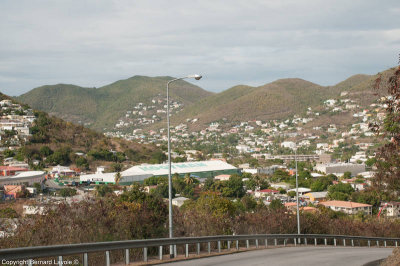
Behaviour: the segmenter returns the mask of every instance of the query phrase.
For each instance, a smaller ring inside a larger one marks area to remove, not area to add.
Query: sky
[[[39,86],[61,83],[73,84],[86,87],[100,87],[135,75],[179,77],[196,73],[203,74],[203,79],[191,82],[209,91],[219,92],[240,84],[259,86],[281,78],[297,77],[323,85],[333,85],[355,74],[375,74],[398,64],[400,49],[400,0],[295,0],[291,1],[261,0],[170,0],[166,1],[150,0],[145,1],[133,0],[108,1],[98,0],[65,1],[61,0],[0,0],[0,91],[6,94],[16,96]]]

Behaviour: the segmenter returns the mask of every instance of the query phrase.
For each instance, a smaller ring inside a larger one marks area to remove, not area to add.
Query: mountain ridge
[[[324,86],[299,78],[284,78],[259,86],[237,85],[218,93],[212,93],[185,81],[178,81],[170,87],[172,101],[180,101],[183,107],[174,114],[171,123],[178,124],[196,118],[197,122],[190,125],[193,129],[199,129],[205,125],[222,119],[233,121],[283,119],[291,115],[305,113],[308,108],[318,108],[322,106],[324,101],[330,98],[339,96],[342,92],[346,91],[350,97],[359,100],[362,104],[371,102],[373,93],[372,88],[372,83],[378,75],[355,74],[332,86]],[[39,87],[16,98],[40,110],[48,110],[53,115],[59,116],[70,121],[90,122],[89,127],[101,131],[110,131],[116,123],[127,111],[132,110],[133,104],[137,104],[142,101],[148,101],[157,96],[165,100],[165,83],[173,77],[150,77],[137,75],[124,80],[120,80],[96,89],[70,85],[69,90],[60,88],[60,99],[51,99],[44,97],[48,105],[36,104],[32,98],[39,97],[40,88],[47,86]],[[164,114],[160,119],[151,125],[144,126],[144,128],[157,128],[164,124]],[[71,105],[69,109],[61,106],[64,101]],[[76,106],[78,101],[86,104]],[[77,90],[81,91],[82,95],[77,96]],[[382,71],[383,75],[392,69]],[[161,104],[159,109],[166,109]],[[67,97],[61,94],[72,94]]]
[[[76,85],[66,84],[46,85],[38,87],[15,98],[18,100],[28,104],[36,109],[45,111],[68,121],[89,125],[90,128],[101,131],[105,128],[113,126],[126,110],[132,110],[135,104],[141,102],[149,103],[154,96],[166,94],[166,82],[173,78],[167,77],[158,77],[134,76],[129,78],[117,81],[98,88],[93,88],[81,87]],[[177,81],[170,90],[172,98],[182,102],[184,104],[189,104],[214,93],[206,91],[199,87],[185,81]]]

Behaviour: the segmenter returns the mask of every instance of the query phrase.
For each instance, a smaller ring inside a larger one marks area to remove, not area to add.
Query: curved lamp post
[[[202,76],[197,74],[192,74],[194,75],[189,75],[184,77],[173,79],[167,82],[167,127],[168,149],[168,179],[169,201],[169,238],[173,238],[173,222],[172,215],[173,217],[172,208],[172,188],[171,167],[171,150],[170,129],[170,120],[169,107],[170,103],[169,98],[169,84],[176,81],[185,79],[189,78],[193,78],[197,80],[201,80]],[[174,253],[174,248],[171,244],[170,249],[170,258],[174,257],[175,251]]]

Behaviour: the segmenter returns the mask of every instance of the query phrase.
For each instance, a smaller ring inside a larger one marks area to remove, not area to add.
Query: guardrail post
[[[230,250],[231,241],[229,239],[227,242],[227,248],[229,252]]]
[[[277,239],[275,237],[274,241],[276,247],[277,245]]]
[[[255,240],[256,246],[257,250],[259,247],[258,239]]]
[[[218,241],[218,251],[220,254],[221,250],[221,241]]]
[[[148,260],[148,256],[147,258],[148,253],[147,255],[148,251],[148,248],[146,247],[144,247],[143,252],[143,258],[144,262],[147,262]]]
[[[377,239],[376,244],[378,248],[379,246],[379,241]]]
[[[208,252],[210,255],[211,251],[211,244],[212,243],[208,242]]]
[[[128,265],[129,265],[130,261],[129,254],[129,249],[125,249],[125,264]]]
[[[397,248],[398,244],[397,241],[395,241],[395,245]]]
[[[189,256],[189,244],[185,244],[185,257],[188,258]]]
[[[307,238],[304,238],[304,242],[306,246],[307,244]]]
[[[108,251],[105,252],[106,260],[106,266],[110,266],[110,252]]]
[[[387,247],[387,244],[385,239],[384,243],[384,247]]]
[[[298,239],[294,238],[294,246],[297,246],[297,240]]]
[[[239,240],[236,240],[236,249],[239,250]]]
[[[265,238],[265,248],[269,247],[268,246],[268,240],[269,239]],[[397,242],[396,243],[397,245]]]
[[[327,246],[327,239],[325,237],[324,242],[325,246]]]
[[[371,243],[369,239],[368,241],[368,247],[372,246],[371,245]]]
[[[174,249],[174,258],[178,257],[177,256],[177,246],[175,245],[173,245]]]
[[[84,253],[83,256],[83,266],[88,266],[88,253]]]
[[[63,263],[62,262],[63,259],[62,256],[58,256],[58,265],[61,266],[62,266]]]
[[[345,248],[346,244],[346,239],[344,237],[343,241],[343,245]]]
[[[284,246],[286,246],[286,240],[288,239],[284,239]]]
[[[246,240],[246,248],[249,249],[249,240]]]
[[[163,246],[159,246],[159,260],[162,260],[163,258]]]
[[[337,245],[336,240],[336,238],[334,238],[334,246],[336,246]]]
[[[314,245],[317,246],[317,240],[318,239],[314,238]]]
[[[354,246],[354,239],[351,239],[351,244],[353,248]]]
[[[200,255],[200,243],[197,243],[197,255]]]

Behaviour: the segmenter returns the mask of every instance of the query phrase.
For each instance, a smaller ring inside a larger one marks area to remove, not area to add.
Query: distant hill
[[[151,100],[155,97],[159,96],[165,98],[167,81],[173,79],[170,77],[155,77],[135,76],[127,79],[118,81],[100,88],[86,88],[73,85],[63,84],[41,86],[15,98],[19,101],[28,104],[34,108],[48,113],[72,122],[84,124],[93,129],[100,131],[113,128],[118,119],[125,114],[127,110],[132,110],[137,103],[151,104]],[[177,81],[171,87],[170,94],[172,99],[180,102],[184,105],[190,105],[201,99],[213,94],[185,81]]]
[[[176,82],[171,90],[171,98],[182,103],[184,107],[173,115],[172,124],[178,124],[197,117],[197,123],[189,123],[191,130],[197,130],[212,122],[222,120],[230,122],[257,120],[284,119],[295,114],[303,115],[309,106],[314,110],[322,109],[323,101],[332,98],[338,98],[342,92],[347,92],[346,98],[352,99],[362,106],[366,106],[377,98],[372,88],[377,75],[367,75],[357,74],[333,86],[323,86],[298,78],[281,79],[258,87],[243,85],[238,85],[219,93],[211,93],[184,81]],[[165,84],[172,77],[151,77],[135,76],[128,79],[119,81],[100,88],[84,88],[72,85],[63,84],[40,87],[16,98],[34,107],[70,121],[86,123],[90,123],[88,126],[99,131],[112,130],[116,124],[121,119],[140,102],[151,105],[151,100],[157,97],[165,99]],[[157,128],[165,126],[164,122],[165,114],[160,114],[159,119],[153,124],[139,126],[143,128]],[[322,116],[319,120],[326,122],[330,119]],[[382,75],[387,75],[391,70],[383,71]],[[165,110],[162,103],[157,108]],[[352,120],[350,116],[346,121]]]
[[[192,105],[186,108],[173,119],[174,123],[179,123],[189,119],[197,118],[198,122],[191,127],[200,128],[206,124],[223,119],[227,121],[244,121],[255,120],[284,119],[290,115],[306,113],[307,107],[316,108],[321,108],[323,101],[333,97],[338,97],[341,92],[348,91],[348,98],[357,98],[367,102],[371,102],[372,90],[372,82],[377,77],[366,75],[355,75],[333,86],[322,86],[297,78],[282,79],[257,87],[253,87],[242,85],[233,87],[220,93],[207,97]]]

